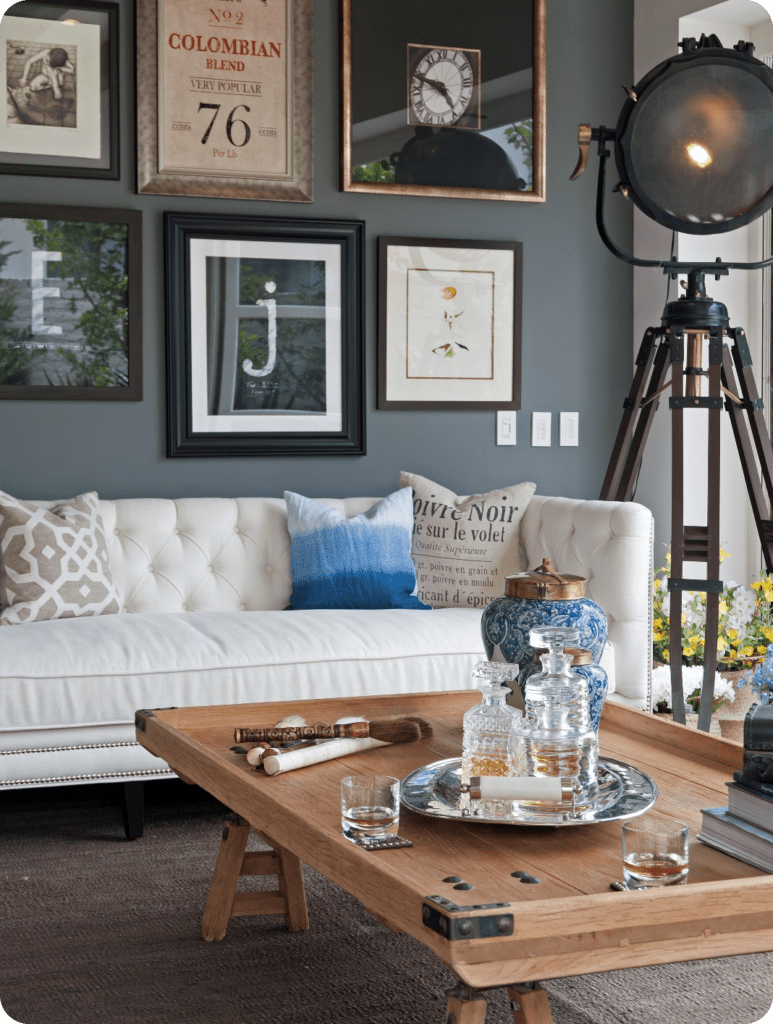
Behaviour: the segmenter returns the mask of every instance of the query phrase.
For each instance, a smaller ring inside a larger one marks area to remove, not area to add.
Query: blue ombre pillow
[[[414,519],[411,488],[406,487],[389,495],[365,512],[349,518],[324,503],[288,491],[284,492],[291,540],[291,568],[293,588],[290,601],[293,609],[373,609],[386,608],[431,609],[418,599],[415,570],[411,555],[411,542]]]

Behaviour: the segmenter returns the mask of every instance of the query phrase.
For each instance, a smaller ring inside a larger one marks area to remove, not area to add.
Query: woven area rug
[[[250,1024],[272,1021],[359,1024],[442,1024],[452,977],[435,956],[410,937],[392,934],[372,918],[361,904],[311,869],[305,871],[311,928],[305,933],[287,933],[280,916],[232,919],[224,941],[209,943],[200,939],[200,918],[218,848],[224,808],[201,792],[174,781],[148,785],[145,836],[134,842],[125,842],[114,787],[98,786],[1,795],[0,802],[0,879],[2,883],[2,917],[0,928],[0,1004],[12,1019],[25,1024]],[[555,1024],[750,1024],[766,1015],[773,1002],[773,954],[766,953],[560,979],[547,983]],[[490,992],[486,1024],[513,1024],[505,990]],[[244,879],[240,885],[274,887],[275,879]]]

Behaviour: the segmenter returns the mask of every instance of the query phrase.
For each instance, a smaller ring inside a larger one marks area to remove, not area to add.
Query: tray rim
[[[493,818],[480,815],[451,815],[417,807],[405,801],[404,790],[406,782],[419,773],[434,769],[436,778],[444,771],[448,771],[457,765],[461,766],[462,759],[458,757],[448,758],[433,762],[415,769],[401,780],[400,795],[401,806],[423,816],[435,819],[474,824],[486,824],[525,827],[559,827],[601,824],[610,822],[627,820],[641,815],[652,809],[659,796],[659,789],[654,780],[646,772],[616,758],[599,755],[598,762],[614,774],[614,765],[634,772],[649,783],[653,791],[652,799],[639,809],[628,813],[606,816],[602,818],[565,818],[561,820],[542,821]],[[624,788],[615,801],[607,810],[612,810],[625,794]]]

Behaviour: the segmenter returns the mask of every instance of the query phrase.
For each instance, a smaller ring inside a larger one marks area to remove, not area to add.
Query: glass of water
[[[378,839],[397,834],[399,823],[400,797],[400,780],[393,777],[378,775],[348,776],[341,781],[341,802],[342,830],[347,837],[354,839],[361,838]]]
[[[661,886],[684,883],[689,873],[689,850],[688,827],[685,823],[649,815],[645,815],[624,823],[622,829],[623,872],[625,881],[630,887]]]

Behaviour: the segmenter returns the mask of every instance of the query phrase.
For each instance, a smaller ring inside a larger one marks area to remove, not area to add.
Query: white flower
[[[659,666],[654,669],[652,673],[652,709],[659,703],[664,702],[670,706],[671,698],[671,687],[670,668],[667,666]]]
[[[656,667],[652,673],[652,709],[662,701],[671,706],[671,670],[668,665]],[[697,665],[682,667],[683,691],[685,698],[695,690],[701,688],[703,681],[703,666]],[[731,701],[735,700],[735,692],[732,682],[724,679],[716,672],[714,680],[714,693],[715,699],[724,697]]]
[[[735,701],[736,693],[735,688],[732,681],[725,679],[719,675],[715,676],[714,699],[724,698],[731,702]]]

